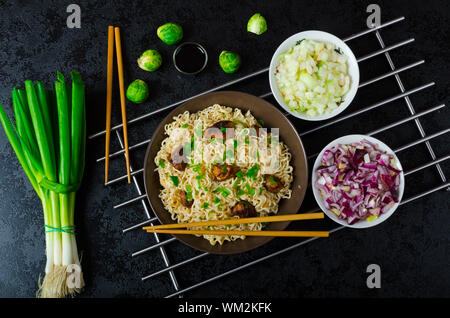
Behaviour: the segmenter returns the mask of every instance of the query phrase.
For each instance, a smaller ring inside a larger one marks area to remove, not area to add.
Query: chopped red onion
[[[346,219],[349,224],[353,224],[370,216],[377,217],[391,209],[398,200],[398,193],[401,170],[396,169],[393,156],[380,150],[377,145],[364,139],[360,142],[355,142],[351,144],[340,144],[325,151],[321,159],[321,166],[316,170],[317,178],[315,185],[324,199],[326,208],[331,210],[341,219]]]

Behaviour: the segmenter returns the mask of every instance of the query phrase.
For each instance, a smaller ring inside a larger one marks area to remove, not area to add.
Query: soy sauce
[[[207,57],[206,51],[199,45],[195,43],[185,43],[179,47],[175,53],[174,60],[175,64],[180,71],[186,73],[193,74],[198,72],[202,70],[205,64]]]

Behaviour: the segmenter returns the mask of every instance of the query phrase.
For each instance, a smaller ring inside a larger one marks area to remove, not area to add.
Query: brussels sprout
[[[126,95],[129,100],[137,104],[143,103],[148,97],[149,95],[149,90],[147,85],[143,80],[137,79],[130,84],[127,89]]]
[[[146,50],[140,57],[137,61],[140,68],[146,71],[150,71],[151,72],[155,71],[160,67],[162,63],[162,59],[160,54],[158,51],[154,50]]]
[[[241,57],[236,53],[235,53],[228,51],[222,51],[219,57],[219,63],[221,67],[225,73],[232,73],[236,72],[239,68],[241,64]]]
[[[265,19],[265,18],[258,13],[255,13],[249,20],[247,26],[247,31],[255,34],[259,35],[267,31],[267,23]]]
[[[158,28],[157,31],[157,36],[165,43],[169,45],[175,44],[179,42],[182,39],[183,35],[183,31],[181,26],[177,24],[173,23],[166,23]]]

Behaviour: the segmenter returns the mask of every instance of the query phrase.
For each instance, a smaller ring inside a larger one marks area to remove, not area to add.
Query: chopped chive
[[[235,119],[234,118],[233,122],[239,124],[243,126],[247,126],[247,124],[245,122]]]
[[[222,194],[225,198],[226,197],[230,194],[230,191],[228,189],[224,188],[223,187]]]
[[[251,168],[247,171],[246,176],[254,179],[256,176],[256,175],[260,168],[258,164],[255,163]]]
[[[179,180],[177,176],[170,176],[170,178],[175,187],[178,187],[179,183]]]
[[[165,168],[165,164],[163,160],[161,159],[159,159],[158,165],[162,168],[164,169]]]
[[[278,183],[277,182],[272,176],[271,178],[270,176],[269,181],[271,184],[272,185],[277,186]]]
[[[185,124],[180,128],[188,128],[189,126],[189,124],[185,123],[187,124]]]
[[[207,209],[209,205],[206,201],[204,204],[203,202],[202,208]]]
[[[221,201],[218,197],[215,197],[213,201],[213,202],[217,204],[218,203]]]
[[[246,194],[246,192],[239,188],[238,187],[238,191],[236,195],[238,197],[239,197],[245,194]]]
[[[259,119],[257,121],[261,126],[265,126],[263,125],[265,124],[263,120]]]

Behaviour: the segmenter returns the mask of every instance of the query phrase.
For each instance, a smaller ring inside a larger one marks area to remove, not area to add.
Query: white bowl
[[[337,139],[328,144],[318,155],[314,164],[312,172],[312,187],[315,198],[319,206],[326,215],[334,221],[347,227],[356,228],[368,228],[380,224],[391,216],[398,207],[404,192],[405,183],[403,170],[399,160],[395,154],[386,144],[375,138],[363,135],[347,135]],[[391,155],[395,158],[396,164],[396,169],[401,170],[400,177],[400,183],[398,191],[398,202],[388,211],[379,215],[374,221],[360,220],[353,224],[348,224],[346,220],[339,219],[334,213],[326,208],[320,192],[315,185],[317,177],[316,172],[320,165],[324,152],[334,146],[340,144],[349,144],[355,142],[361,141],[363,138],[375,144],[378,144],[378,148],[382,151]]]
[[[350,104],[355,96],[359,85],[359,69],[358,64],[354,55],[350,48],[339,38],[329,33],[321,31],[313,31],[304,31],[293,35],[287,39],[278,47],[273,56],[270,64],[269,73],[269,80],[272,93],[279,104],[289,113],[298,118],[310,121],[316,121],[328,119],[333,117],[344,111]],[[302,40],[303,39],[317,40],[319,41],[332,43],[344,53],[347,57],[348,70],[351,80],[350,89],[344,96],[344,101],[335,110],[330,113],[313,117],[309,117],[305,114],[295,111],[291,111],[289,107],[285,102],[278,88],[275,77],[275,69],[279,62],[279,56],[295,45],[297,41]]]

